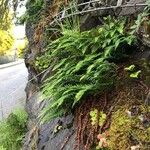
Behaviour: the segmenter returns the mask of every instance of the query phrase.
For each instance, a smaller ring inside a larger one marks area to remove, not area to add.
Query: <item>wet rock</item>
[[[62,123],[62,129],[57,132],[58,133],[54,133],[54,131],[55,127],[58,125],[59,120],[56,119],[49,124],[51,124],[50,127],[51,127],[49,131],[50,135],[49,133],[49,139],[45,145],[44,150],[50,150],[48,149],[57,150],[62,150],[60,149],[67,150],[73,150],[75,145],[75,135],[73,125],[72,127],[72,124],[70,128],[70,123],[71,125],[73,121],[73,117],[74,116],[70,115],[66,117],[64,117],[60,119]]]
[[[72,125],[73,120],[73,116],[71,115],[64,117],[55,119],[50,122],[43,125],[33,125],[32,123],[32,129],[26,134],[23,150],[31,150],[34,148],[36,148],[38,150],[62,150],[60,149],[67,150],[72,150],[74,149],[75,141],[75,134],[74,129]],[[61,123],[62,128],[56,132],[54,132],[56,126],[57,127],[61,121]],[[33,121],[36,122],[36,121],[37,120]],[[31,129],[31,126],[30,127]]]
[[[139,119],[140,119],[142,123],[144,128],[149,128],[150,126],[150,112],[146,112],[148,113],[141,114],[139,117]]]
[[[149,92],[145,100],[145,105],[146,105],[150,106],[150,92]]]
[[[81,16],[80,21],[81,19],[80,25],[81,23],[80,27],[81,31],[84,31],[89,30],[96,27],[101,24],[103,23],[98,19],[100,18],[90,15],[92,14],[86,14],[88,15]]]
[[[137,106],[132,106],[130,110],[131,111],[131,115],[134,116],[136,116],[141,112],[139,107]]]
[[[145,6],[141,6],[139,7],[128,7],[122,8],[122,10],[119,15],[123,16],[128,15],[133,15],[131,14],[138,15],[136,14],[142,12]],[[145,3],[146,0],[130,0],[126,3],[129,5],[133,5],[143,3]]]

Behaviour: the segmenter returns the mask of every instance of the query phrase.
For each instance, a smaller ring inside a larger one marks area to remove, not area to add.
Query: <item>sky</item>
[[[15,40],[20,39],[25,37],[25,25],[17,25],[19,26],[15,26],[13,30],[14,38],[17,39]]]
[[[13,36],[15,41],[13,45],[12,49],[16,49],[19,45],[21,45],[26,41],[24,40],[25,34],[25,25],[17,25],[14,23],[13,32]],[[22,16],[25,12],[26,10],[25,5],[25,1],[27,0],[23,1],[23,5],[22,6],[17,8],[17,17],[18,17]],[[15,23],[17,21],[14,20]]]
[[[14,38],[16,39],[20,39],[25,37],[25,25],[15,25],[13,30]],[[20,8],[18,5],[17,12],[17,17],[18,17],[22,16],[25,12],[26,10],[25,6],[26,0],[22,2],[23,4]]]

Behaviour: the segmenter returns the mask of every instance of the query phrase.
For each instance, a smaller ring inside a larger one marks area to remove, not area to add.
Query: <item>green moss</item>
[[[110,136],[108,141],[109,147],[112,150],[127,150],[131,149],[131,146],[138,144],[139,144],[143,147],[146,147],[146,143],[147,145],[150,141],[150,127],[148,128],[144,128],[139,118],[140,114],[146,113],[149,108],[145,107],[144,105],[140,105],[138,106],[141,112],[137,116],[131,117],[127,114],[127,110],[130,110],[130,106],[123,105],[125,106],[121,106],[113,113],[112,118],[112,122],[109,131]]]

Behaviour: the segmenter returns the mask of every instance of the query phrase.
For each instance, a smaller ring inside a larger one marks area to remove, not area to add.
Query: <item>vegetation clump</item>
[[[8,52],[9,52],[11,47],[12,47],[14,40],[10,33],[12,33],[10,31],[2,30],[0,28],[0,56],[4,55]]]
[[[150,124],[149,120],[150,116],[148,115],[150,112],[150,108],[149,106],[145,106],[142,102],[134,97],[132,97],[131,93],[127,93],[130,95],[126,96],[122,96],[127,100],[127,104],[123,103],[121,105],[121,101],[113,112],[111,118],[111,124],[109,130],[108,129],[109,134],[108,143],[108,147],[113,150],[114,149],[130,150],[132,146],[137,146],[137,145],[142,149],[148,149],[150,141]]]
[[[23,139],[25,135],[27,127],[26,128],[27,118],[27,114],[24,110],[20,109],[16,109],[13,113],[11,113],[7,119],[3,121],[0,122],[0,149],[5,150],[17,150],[21,149],[23,143]]]
[[[94,95],[112,88],[114,86],[116,78],[116,72],[117,66],[113,63],[123,58],[127,57],[128,49],[135,41],[135,37],[127,32],[125,32],[125,19],[118,20],[108,17],[105,24],[101,27],[87,31],[81,32],[78,30],[72,29],[74,30],[65,29],[63,28],[61,37],[53,41],[47,46],[47,50],[43,56],[38,59],[37,65],[42,69],[42,66],[39,65],[43,63],[43,69],[45,69],[50,65],[54,74],[46,80],[43,86],[43,92],[46,97],[52,97],[49,105],[42,113],[43,122],[57,116],[65,114],[65,112],[72,109],[82,99],[88,95]],[[66,105],[68,109],[66,110]]]
[[[19,23],[22,24],[25,22],[32,22],[33,24],[37,22],[37,16],[40,20],[40,16],[42,11],[44,7],[44,1],[42,0],[28,0],[26,4],[26,9],[27,7],[25,14],[24,14],[19,18],[18,19]]]

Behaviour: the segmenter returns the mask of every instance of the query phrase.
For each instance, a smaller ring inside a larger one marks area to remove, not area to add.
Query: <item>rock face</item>
[[[28,130],[29,130],[27,134],[26,135],[23,148],[25,150],[60,150],[73,150],[75,145],[75,128],[73,125],[73,119],[74,119],[73,115],[70,115],[62,118],[58,118],[51,121],[43,125],[41,125],[40,126],[38,117],[39,113],[46,104],[46,101],[39,101],[40,94],[39,90],[40,84],[46,77],[46,76],[50,74],[50,70],[43,74],[38,75],[38,71],[36,69],[35,64],[34,66],[35,57],[41,53],[37,48],[35,45],[34,41],[34,37],[35,29],[36,25],[34,25],[30,22],[27,22],[26,27],[26,34],[29,41],[29,50],[26,55],[26,65],[28,69],[29,75],[29,80],[31,80],[28,84],[26,88],[27,99],[26,102],[26,109],[29,114]],[[87,14],[82,16],[81,23],[81,29],[84,30],[90,29],[100,24],[102,24],[100,16],[105,16],[115,14],[115,10],[110,10],[109,12],[103,11],[103,13],[101,12],[96,12]],[[129,9],[125,8],[120,10],[118,15],[128,15],[125,13],[127,13]],[[131,0],[127,3],[134,3],[132,4],[138,3],[145,2],[145,0]],[[133,14],[137,12],[141,11],[141,9],[136,10],[138,9],[133,8],[130,12],[129,14]],[[113,0],[109,3],[115,5],[117,4],[117,0]],[[52,2],[48,0],[45,4],[49,4]],[[91,7],[97,8],[96,4]]]

